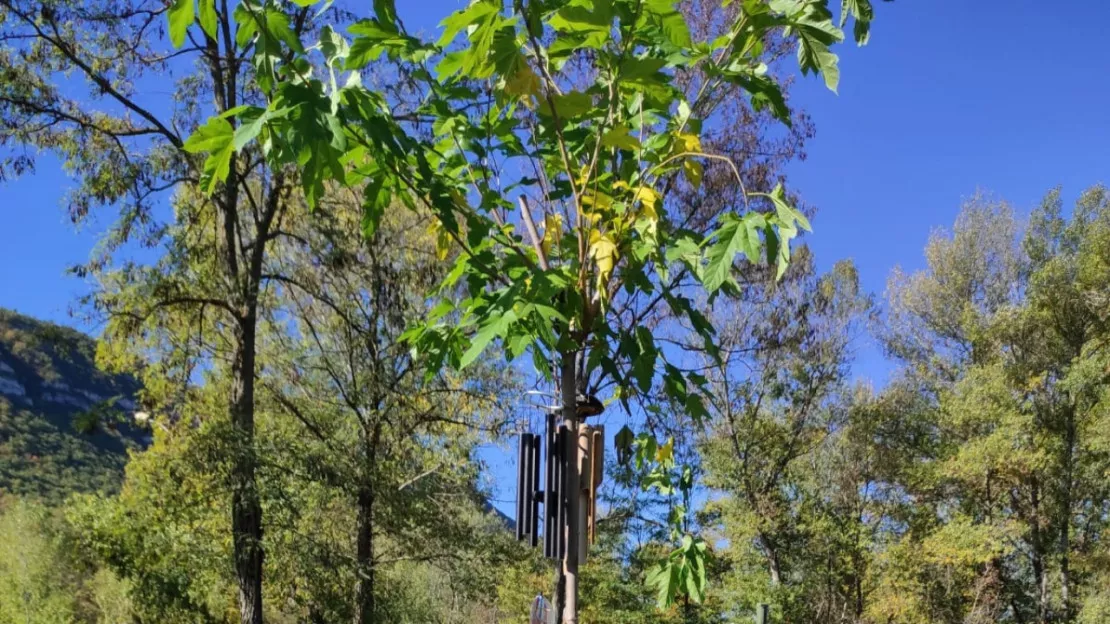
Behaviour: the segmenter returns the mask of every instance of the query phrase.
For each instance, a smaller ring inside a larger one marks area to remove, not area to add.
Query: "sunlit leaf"
[[[174,0],[168,9],[167,16],[169,27],[170,40],[174,47],[180,47],[184,44],[188,28],[194,23],[196,16],[195,11],[194,0]]]
[[[191,153],[200,153],[207,152],[208,156],[205,161],[202,176],[202,187],[206,193],[211,193],[219,182],[226,180],[229,170],[231,156],[234,152],[234,130],[232,126],[227,120],[220,117],[214,117],[194,132],[184,144],[184,149]]]

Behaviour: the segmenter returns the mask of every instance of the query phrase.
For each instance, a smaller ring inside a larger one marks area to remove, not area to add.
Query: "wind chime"
[[[532,547],[538,546],[540,531],[540,504],[544,510],[543,547],[544,557],[561,561],[565,556],[568,530],[585,532],[585,539],[579,539],[579,562],[585,561],[588,544],[592,544],[596,537],[597,507],[597,492],[604,474],[604,427],[579,423],[573,432],[560,422],[558,408],[547,408],[544,435],[521,433],[518,444],[516,518],[516,538],[521,541],[528,539]],[[567,489],[568,458],[574,456],[572,444],[577,444],[582,467],[580,484],[584,498],[578,519],[573,524],[567,515],[569,493]],[[541,446],[546,448],[542,472],[543,484],[541,489]],[[580,405],[579,416],[596,415],[600,410],[585,415]]]

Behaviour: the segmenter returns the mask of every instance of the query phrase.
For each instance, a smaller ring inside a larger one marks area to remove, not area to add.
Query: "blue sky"
[[[809,158],[789,168],[790,184],[819,210],[810,241],[823,267],[847,256],[857,261],[866,288],[881,294],[891,267],[919,268],[924,244],[932,228],[951,224],[962,199],[983,188],[1028,210],[1047,189],[1060,183],[1071,198],[1087,185],[1107,180],[1110,161],[1110,80],[1110,50],[1103,42],[1110,6],[1097,0],[1044,3],[1031,0],[900,0],[879,5],[871,44],[861,49],[842,45],[840,94],[829,93],[817,79],[800,80],[792,101],[812,114],[818,133],[808,146]],[[66,266],[85,259],[110,214],[78,233],[66,218],[62,197],[71,183],[52,158],[41,158],[36,174],[0,186],[0,305],[60,322],[71,322],[67,312],[82,285],[63,274]],[[465,4],[465,0],[425,0],[397,3],[411,28],[430,30],[444,14]],[[882,377],[882,367],[869,362],[866,373]]]
[[[1061,184],[1066,198],[1075,198],[1084,187],[1110,180],[1110,117],[1106,103],[1110,94],[1110,51],[1103,43],[1110,5],[1096,0],[1043,3],[1030,0],[901,0],[876,7],[877,18],[871,43],[862,49],[842,49],[840,94],[835,97],[814,80],[803,81],[794,99],[812,113],[818,133],[809,146],[809,159],[790,168],[790,183],[819,209],[810,241],[823,267],[845,256],[857,262],[865,288],[881,294],[891,267],[918,268],[923,264],[923,247],[932,229],[952,224],[962,200],[981,188],[1013,203],[1022,212],[1030,210],[1051,187]],[[883,382],[888,368],[874,349],[862,345],[856,373]]]
[[[789,184],[819,211],[809,240],[823,268],[842,258],[852,258],[858,265],[865,288],[881,295],[889,272],[896,264],[911,270],[922,266],[922,250],[931,230],[951,224],[963,199],[980,189],[990,191],[1026,212],[1049,188],[1060,184],[1069,200],[1090,184],[1110,181],[1110,48],[1103,43],[1110,5],[1100,0],[1072,0],[1050,3],[1021,0],[902,0],[879,4],[871,44],[861,49],[842,45],[840,94],[834,96],[816,79],[801,80],[791,102],[811,113],[818,133],[808,146],[809,159],[789,167]],[[78,233],[66,218],[62,197],[71,184],[54,160],[42,158],[35,175],[0,186],[0,306],[71,325],[68,311],[83,286],[64,275],[65,267],[86,258],[110,214]],[[441,17],[465,4],[464,0],[410,0],[397,3],[410,28],[431,30]],[[874,347],[861,341],[855,374],[883,383],[889,368]]]

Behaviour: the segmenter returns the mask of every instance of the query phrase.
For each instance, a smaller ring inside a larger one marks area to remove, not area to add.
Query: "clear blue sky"
[[[818,134],[809,147],[809,159],[790,168],[790,183],[819,209],[810,243],[823,267],[845,256],[857,262],[865,288],[882,295],[891,267],[920,268],[923,263],[923,247],[932,229],[951,225],[963,199],[982,188],[1028,212],[1052,186],[1061,185],[1068,200],[1090,185],[1110,180],[1110,50],[1105,44],[1110,4],[1100,0],[1070,0],[1048,3],[1025,0],[900,0],[878,6],[872,42],[864,48],[843,51],[839,97],[831,95],[812,79],[803,82],[795,100],[812,113]],[[884,382],[887,367],[873,349],[863,347],[856,373]]]
[[[808,146],[809,159],[790,168],[790,184],[819,210],[810,241],[823,268],[844,257],[855,259],[866,288],[881,295],[891,267],[920,268],[923,248],[931,229],[951,225],[962,199],[984,188],[1028,211],[1049,188],[1061,184],[1068,199],[1095,182],[1110,182],[1110,47],[1105,44],[1110,5],[1102,0],[1071,0],[1049,3],[1026,0],[902,0],[879,4],[871,43],[862,49],[842,45],[840,94],[832,95],[815,79],[803,79],[794,91],[793,104],[807,110],[816,122],[817,136]],[[65,267],[86,258],[110,214],[83,232],[76,232],[66,218],[62,199],[70,183],[54,161],[43,158],[35,175],[0,187],[0,306],[63,323],[73,323],[66,312],[83,286],[64,274]],[[464,0],[417,0],[397,3],[410,28],[430,31],[447,12],[465,5]],[[888,368],[874,348],[862,343],[856,373],[883,383]]]
[[[842,45],[840,95],[827,92],[817,80],[803,79],[795,90],[793,103],[813,114],[818,136],[808,145],[809,159],[790,168],[790,182],[819,212],[810,241],[824,267],[846,256],[858,262],[866,287],[880,293],[892,266],[920,267],[924,242],[933,227],[950,225],[962,199],[982,187],[1027,209],[1049,188],[1060,183],[1071,198],[1086,186],[1110,178],[1110,49],[1103,41],[1110,18],[1110,4],[1095,0],[1046,3],[1029,0],[902,0],[879,4],[872,43],[861,49]],[[85,259],[110,214],[83,232],[76,232],[65,216],[63,195],[71,183],[53,160],[42,158],[36,175],[0,185],[0,305],[61,322],[69,322],[67,311],[82,284],[64,275],[65,266]],[[430,30],[444,14],[465,4],[464,0],[425,0],[397,3],[411,28]]]

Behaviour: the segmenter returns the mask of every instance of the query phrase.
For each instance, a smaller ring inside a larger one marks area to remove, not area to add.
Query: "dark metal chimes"
[[[533,547],[538,544],[539,526],[539,504],[544,503],[543,549],[545,557],[558,560],[564,558],[568,533],[568,494],[566,482],[568,475],[568,457],[579,442],[577,433],[573,434],[566,426],[559,423],[555,411],[547,413],[545,432],[545,457],[543,490],[540,489],[540,459],[541,435],[522,433],[518,443],[518,463],[516,513],[516,536],[518,540],[528,539]],[[585,458],[590,474],[583,476],[590,495],[587,523],[591,538],[596,517],[596,489],[601,480],[603,453],[603,429],[583,426],[581,430],[590,442],[585,445],[587,449]]]

